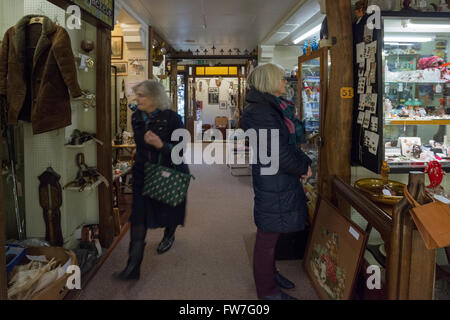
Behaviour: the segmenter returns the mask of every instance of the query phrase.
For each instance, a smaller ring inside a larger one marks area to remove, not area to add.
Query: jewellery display
[[[448,48],[450,37],[446,34],[440,34],[436,37],[422,38],[418,37],[417,28],[407,23],[402,26],[402,36],[396,28],[396,23],[401,19],[420,19],[420,13],[410,11],[406,16],[382,15],[382,23],[384,30],[374,30],[374,41],[368,44],[363,41],[356,45],[355,90],[358,94],[354,114],[354,152],[352,152],[352,160],[377,173],[381,171],[382,162],[386,161],[393,173],[401,173],[416,169],[425,169],[429,162],[436,161],[442,166],[443,170],[450,170],[450,145],[447,138],[450,134],[450,76]],[[449,23],[440,15],[429,14],[428,23]],[[378,140],[380,144],[378,153],[374,153],[374,144]],[[378,134],[378,138],[372,134]],[[378,125],[374,124],[378,120]]]

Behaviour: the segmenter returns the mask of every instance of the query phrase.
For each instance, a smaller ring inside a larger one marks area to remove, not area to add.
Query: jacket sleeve
[[[171,119],[171,125],[170,123],[171,131],[170,129],[171,135],[175,130],[180,129],[185,129],[185,125],[183,123],[181,118],[178,114],[174,113],[173,112],[174,116]],[[165,141],[161,151],[163,154],[163,156],[167,158],[171,158],[171,153],[172,149],[176,144],[180,142],[181,141],[171,141],[170,143]],[[182,154],[179,155],[182,156]]]
[[[65,83],[69,90],[73,98],[81,96],[82,92],[77,79],[77,72],[75,63],[75,59],[72,51],[70,38],[66,30],[58,26],[58,30],[54,42],[54,53],[58,66],[63,78]]]
[[[243,120],[245,130],[251,128],[256,130],[258,135],[258,129],[268,129],[267,138],[267,146],[272,156],[273,153],[271,139],[272,131],[278,129],[280,134],[279,145],[279,170],[283,173],[300,177],[302,175],[306,174],[311,163],[311,160],[301,151],[294,148],[283,142],[283,137],[281,137],[281,131],[279,125],[278,116],[275,111],[266,113],[260,112],[244,113]]]
[[[2,95],[6,96],[7,94],[7,85],[8,65],[8,61],[9,41],[8,32],[6,32],[3,39],[2,45],[0,49],[0,95]]]

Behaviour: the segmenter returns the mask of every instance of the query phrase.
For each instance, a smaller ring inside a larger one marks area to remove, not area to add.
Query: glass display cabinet
[[[384,145],[384,159],[393,170],[398,172],[418,168],[423,169],[429,161],[438,160],[444,169],[450,170],[450,145],[448,141],[450,137],[450,73],[445,65],[448,61],[448,53],[450,42],[450,18],[434,17],[423,18],[411,16],[402,18],[387,16],[382,19],[384,27],[382,62],[383,103],[384,129],[383,141]]]
[[[381,12],[381,30],[374,30],[373,42],[367,41],[356,46],[356,56],[361,57],[359,67],[359,80],[354,92],[359,94],[359,101],[355,107],[359,109],[357,132],[360,132],[359,148],[360,164],[376,173],[380,173],[382,162],[386,161],[393,173],[405,173],[415,169],[423,170],[429,162],[435,160],[440,162],[444,170],[450,171],[450,74],[448,64],[448,54],[450,42],[450,15],[443,13],[429,13]],[[370,52],[370,47],[376,48],[376,58]]]
[[[311,215],[314,210],[318,194],[321,192],[320,169],[322,160],[320,156],[322,146],[323,124],[325,120],[325,103],[328,85],[328,48],[321,48],[308,55],[300,56],[298,60],[299,64],[298,71],[298,90],[299,106],[298,115],[303,122],[305,127],[306,143],[302,145],[302,150],[310,157],[313,162],[311,167],[313,174],[305,185],[305,189]]]

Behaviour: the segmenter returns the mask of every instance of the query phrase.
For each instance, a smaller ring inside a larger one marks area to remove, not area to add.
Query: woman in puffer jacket
[[[248,104],[244,110],[242,120],[244,130],[255,129],[258,137],[258,147],[267,144],[267,153],[271,158],[278,157],[278,171],[274,174],[266,171],[272,164],[263,164],[259,156],[261,150],[254,150],[254,154],[258,156],[256,163],[252,165],[252,170],[254,194],[254,220],[257,227],[257,234],[254,252],[254,276],[258,297],[262,299],[273,300],[291,300],[295,299],[281,290],[295,288],[294,284],[279,273],[275,265],[275,247],[280,233],[296,232],[305,229],[307,225],[307,210],[306,199],[300,179],[308,179],[311,175],[311,161],[308,157],[297,145],[301,143],[299,133],[299,124],[294,113],[282,97],[286,92],[286,83],[284,70],[279,66],[272,64],[265,64],[254,69],[248,78],[249,91],[246,100]],[[277,130],[279,134],[278,148],[270,136]],[[261,129],[267,129],[267,135],[258,135]]]

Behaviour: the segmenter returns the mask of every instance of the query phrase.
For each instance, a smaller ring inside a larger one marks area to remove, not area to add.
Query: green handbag
[[[162,156],[160,153],[157,164],[153,164],[148,161],[144,163],[144,185],[142,195],[163,203],[173,207],[177,206],[185,200],[190,182],[191,178],[195,179],[194,176],[161,165],[161,160]]]

